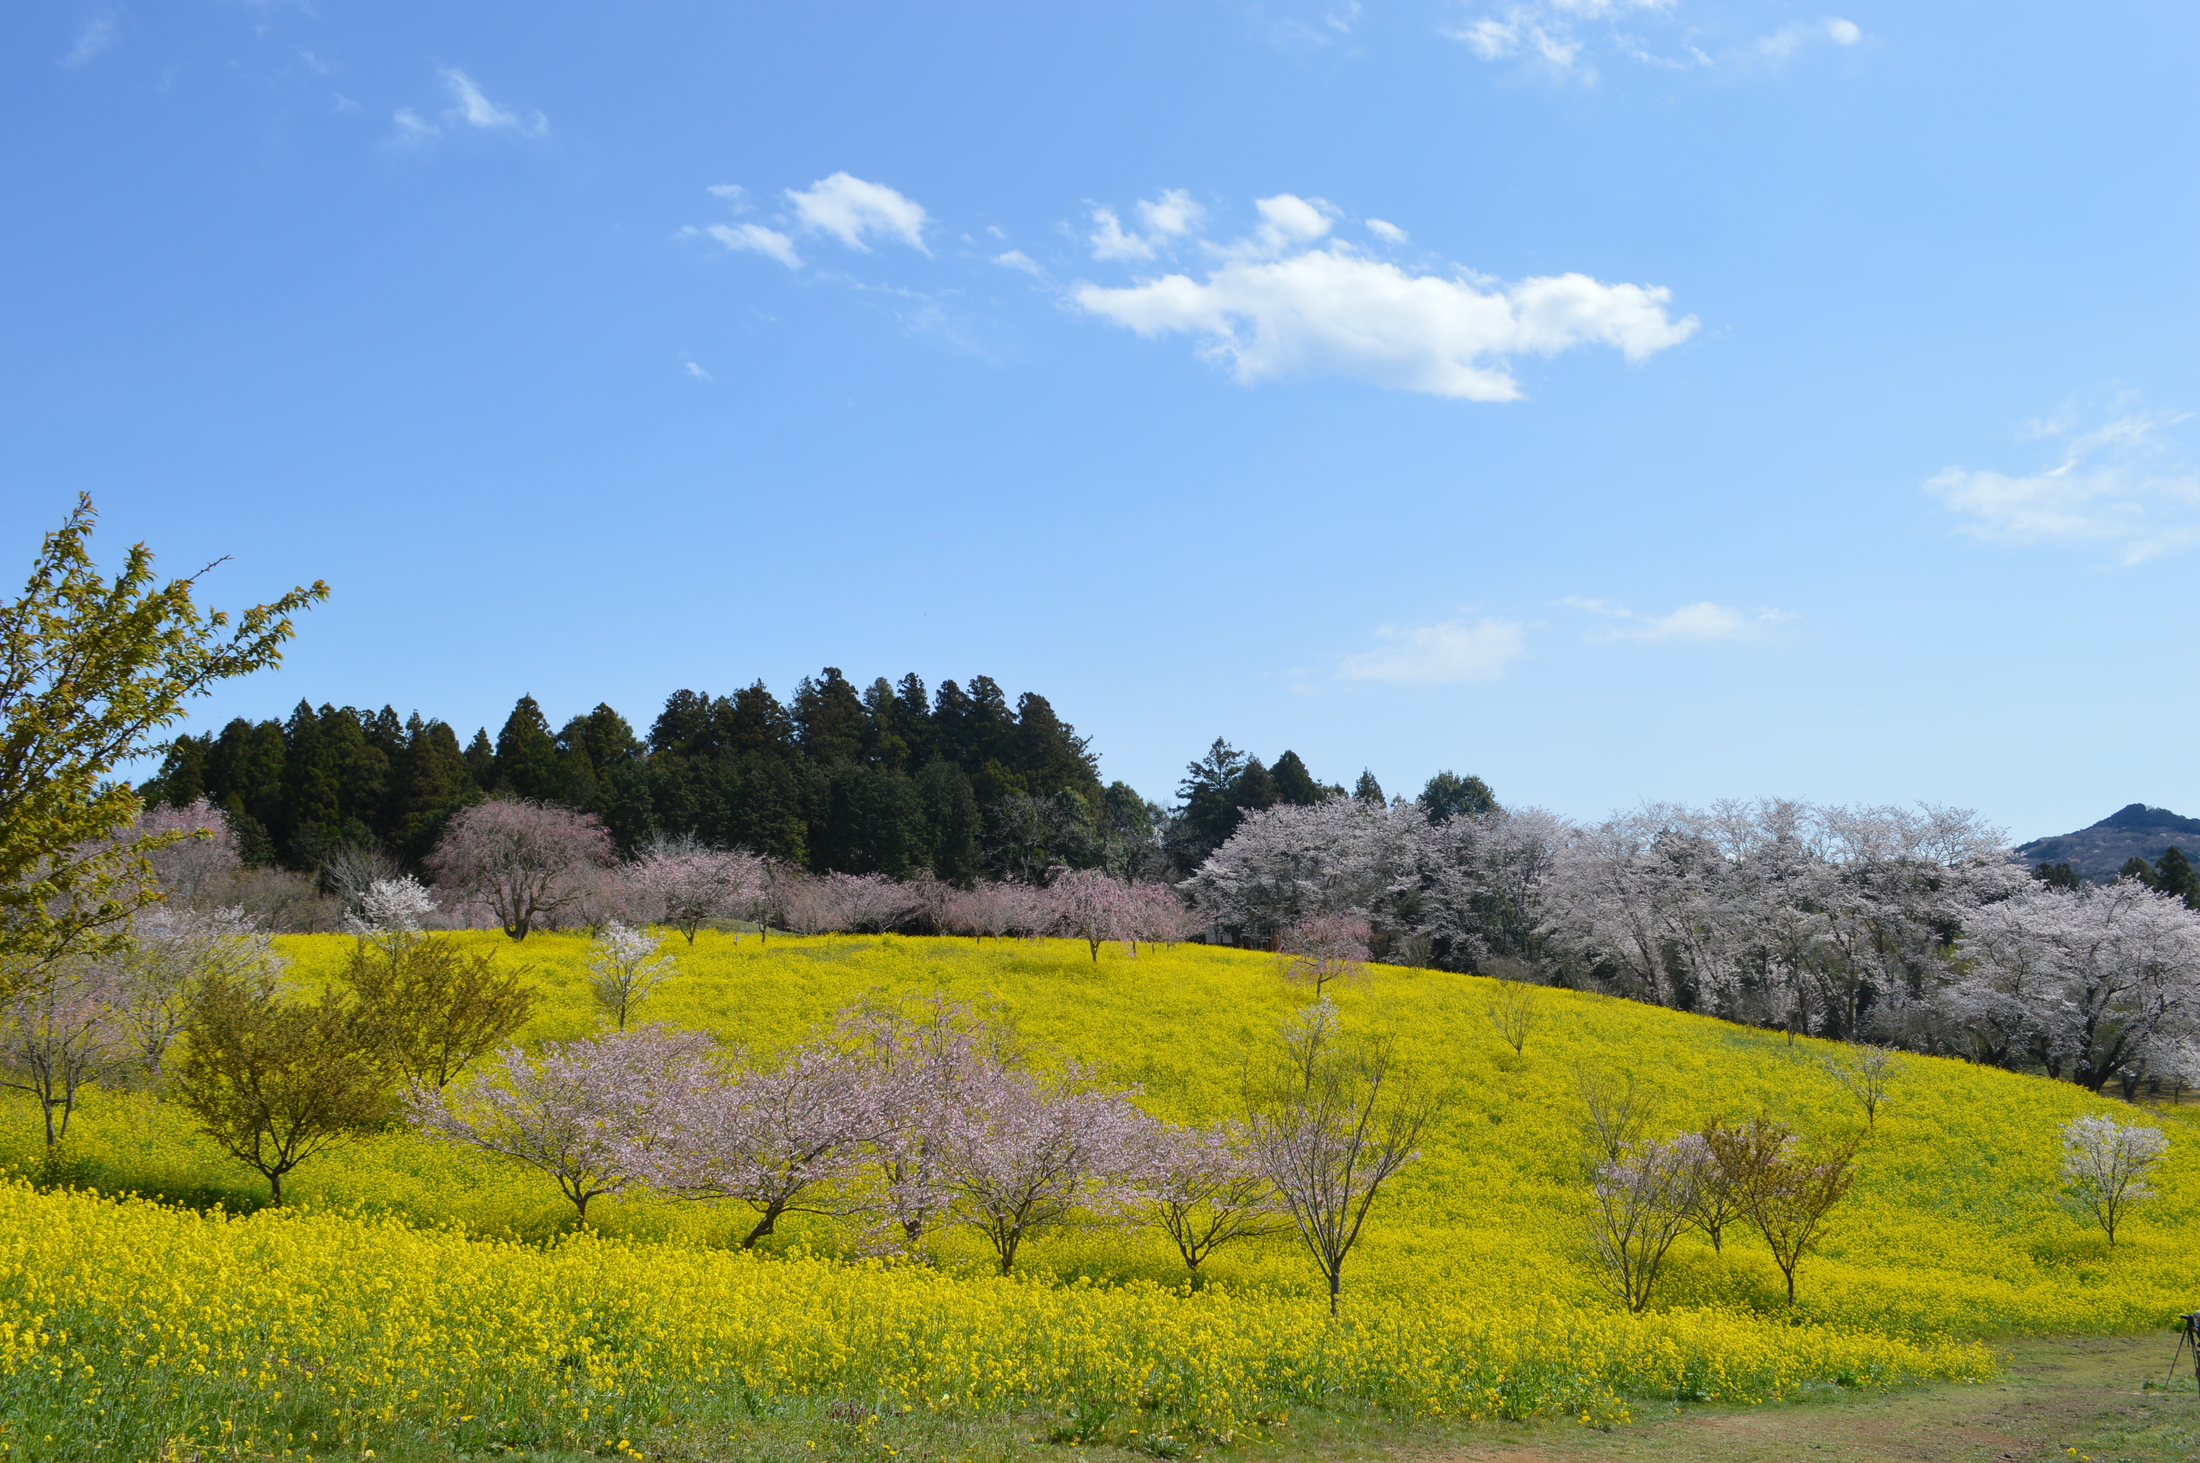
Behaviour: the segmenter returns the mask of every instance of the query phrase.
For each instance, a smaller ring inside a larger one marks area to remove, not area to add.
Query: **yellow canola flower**
[[[1985,1374],[1992,1363],[1980,1347],[1805,1327],[1715,1309],[1632,1316],[1549,1304],[1526,1313],[1436,1297],[1411,1309],[1381,1306],[1333,1323],[1322,1306],[1298,1297],[1134,1285],[1055,1285],[913,1267],[640,1245],[583,1235],[543,1248],[351,1216],[277,1210],[242,1219],[0,1184],[0,1252],[13,1279],[0,1286],[0,1336],[26,1336],[25,1309],[50,1317],[37,1348],[8,1351],[0,1371],[43,1375],[51,1393],[89,1392],[103,1376],[172,1416],[164,1436],[202,1432],[214,1417],[257,1438],[308,1412],[333,1418],[355,1443],[399,1427],[439,1429],[462,1396],[474,1415],[528,1418],[577,1438],[721,1405],[719,1376],[731,1374],[755,1397],[860,1396],[938,1411],[984,1412],[1091,1400],[1157,1412],[1196,1432],[1225,1437],[1301,1402],[1344,1396],[1434,1415],[1623,1417],[1625,1393],[1751,1402],[1789,1394],[1806,1378],[1844,1377],[1865,1384]],[[224,1372],[165,1361],[150,1336],[180,1330],[235,1365]]]

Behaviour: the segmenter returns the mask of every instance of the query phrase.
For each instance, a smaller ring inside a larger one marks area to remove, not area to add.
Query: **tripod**
[[[2200,1386],[2200,1312],[2182,1314],[2179,1318],[2182,1324],[2178,1349],[2173,1355],[2169,1376],[2173,1379],[2180,1359],[2189,1344],[2193,1352],[2196,1386]]]

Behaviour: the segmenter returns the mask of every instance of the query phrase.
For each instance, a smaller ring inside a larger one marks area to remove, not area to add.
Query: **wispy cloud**
[[[1806,46],[1816,43],[1829,43],[1840,47],[1854,46],[1864,37],[1861,29],[1851,21],[1833,16],[1815,21],[1790,24],[1756,42],[1754,48],[1759,55],[1775,61],[1785,60]]]
[[[1360,18],[1362,7],[1358,0],[1343,0],[1343,2],[1302,7],[1310,13],[1276,15],[1257,5],[1249,8],[1248,17],[1276,49],[1303,57],[1315,55],[1348,41]]]
[[[547,118],[538,111],[530,119],[491,101],[467,73],[455,67],[443,67],[437,73],[454,104],[440,111],[440,121],[431,120],[412,107],[401,107],[394,113],[395,142],[402,146],[420,146],[444,135],[446,127],[471,129],[531,138],[545,136],[550,128]]]
[[[688,360],[684,364],[686,372],[691,378],[707,382],[715,379],[710,372],[692,360]]]
[[[1744,641],[1758,639],[1772,626],[1795,618],[1793,614],[1769,608],[1748,611],[1707,601],[1684,605],[1663,616],[1644,616],[1622,605],[1603,600],[1568,598],[1563,603],[1597,616],[1601,622],[1587,633],[1591,640],[1674,641]]]
[[[1675,0],[1521,0],[1474,16],[1440,31],[1481,61],[1539,75],[1554,82],[1595,86],[1600,80],[1599,58],[1628,61],[1666,71],[1691,70],[1721,64],[1695,43],[1696,29],[1674,27]],[[1848,48],[1865,38],[1861,28],[1847,19],[1830,16],[1791,23],[1768,35],[1721,44],[1708,41],[1724,63],[1745,69],[1783,62],[1807,48],[1821,44]]]
[[[58,64],[69,69],[85,65],[110,48],[116,38],[116,27],[111,18],[100,16],[88,21],[78,33],[72,49],[59,59]]]
[[[786,234],[755,223],[744,223],[735,225],[712,224],[704,231],[730,250],[757,253],[773,259],[790,269],[799,269],[803,263],[790,237]]]
[[[1285,194],[1257,201],[1260,223],[1242,238],[1201,245],[1214,264],[1201,279],[1175,272],[1121,287],[1079,285],[1071,299],[1081,310],[1149,337],[1175,333],[1194,336],[1204,357],[1229,364],[1239,383],[1318,374],[1339,375],[1393,388],[1479,401],[1511,401],[1521,394],[1507,363],[1516,356],[1554,354],[1582,344],[1608,344],[1634,362],[1683,341],[1698,328],[1695,317],[1670,318],[1665,288],[1603,283],[1581,274],[1531,278],[1508,286],[1460,271],[1455,277],[1410,272],[1329,236],[1338,211],[1324,201]]]
[[[1441,31],[1484,62],[1524,65],[1551,78],[1594,85],[1599,76],[1591,55],[1591,39],[1619,43],[1627,50],[1641,49],[1615,28],[1626,18],[1670,10],[1674,0],[1531,0],[1478,16]]]
[[[992,263],[1034,276],[1043,278],[1046,272],[1043,267],[1019,250],[1012,249],[991,257]]]
[[[546,117],[538,111],[530,121],[509,110],[490,101],[475,82],[462,69],[444,68],[439,71],[439,76],[456,101],[455,116],[473,128],[491,131],[509,131],[525,136],[539,136],[547,133],[549,125]]]
[[[1952,466],[1926,481],[1924,488],[1963,520],[1961,530],[1985,541],[2016,545],[2044,543],[2105,549],[2126,565],[2141,562],[2200,542],[2200,471],[2166,430],[2188,419],[2189,413],[2141,410],[2134,395],[2122,392],[2104,407],[2068,409],[2051,420],[2032,422],[2020,437],[2052,444],[2044,467],[2021,476]]]
[[[393,118],[397,139],[400,143],[409,144],[421,143],[440,135],[440,128],[409,108],[398,108]]]
[[[860,179],[842,171],[814,183],[807,189],[787,189],[780,195],[788,205],[772,218],[777,227],[755,222],[682,228],[679,236],[709,235],[730,250],[755,253],[775,260],[791,270],[801,268],[805,262],[796,245],[794,234],[830,235],[852,250],[869,253],[868,239],[892,239],[929,255],[922,233],[932,222],[923,207],[890,187]],[[711,184],[706,190],[737,214],[752,211],[754,206],[746,189],[737,183]]]
[[[922,232],[931,220],[923,207],[889,186],[862,180],[842,170],[812,184],[808,189],[785,191],[799,225],[807,230],[829,234],[851,249],[869,253],[867,238],[894,239],[927,254]]]
[[[1089,213],[1095,227],[1087,239],[1093,258],[1101,260],[1151,260],[1180,239],[1201,227],[1206,217],[1205,208],[1182,189],[1165,190],[1158,200],[1142,200],[1136,205],[1146,233],[1126,231],[1114,209],[1096,205]]]
[[[1407,629],[1385,626],[1376,631],[1379,648],[1345,658],[1339,669],[1344,678],[1414,685],[1433,685],[1494,679],[1525,652],[1523,623],[1485,617],[1471,625],[1462,620]]]
[[[1396,245],[1404,245],[1411,242],[1406,231],[1387,221],[1377,218],[1368,218],[1365,225],[1371,233],[1388,243]]]

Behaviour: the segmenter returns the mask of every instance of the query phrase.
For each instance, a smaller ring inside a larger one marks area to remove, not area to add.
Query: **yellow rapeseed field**
[[[11,1456],[65,1456],[71,1420],[111,1431],[115,1456],[144,1456],[175,1437],[271,1452],[429,1437],[455,1448],[517,1435],[609,1448],[652,1421],[808,1396],[947,1412],[1084,1406],[1214,1438],[1307,1402],[1343,1401],[1446,1414],[1623,1416],[1631,1398],[1766,1399],[1827,1378],[1862,1383],[1981,1374],[1987,1353],[1950,1337],[2154,1326],[2195,1299],[2194,1132],[2177,1111],[2153,1114],[2173,1138],[2160,1189],[2113,1250],[2055,1201],[2059,1123],[2080,1112],[2131,1111],[2060,1083],[1912,1057],[1862,1151],[1859,1182],[1802,1272],[1794,1316],[1760,1241],[1731,1232],[1724,1256],[1684,1238],[1650,1315],[1630,1319],[1603,1297],[1581,1243],[1576,1074],[1583,1065],[1632,1077],[1659,1096],[1662,1130],[1767,1112],[1812,1135],[1860,1131],[1863,1112],[1819,1067],[1832,1047],[1599,997],[1555,991],[1518,1057],[1490,1029],[1483,979],[1381,966],[1337,996],[1348,1024],[1393,1029],[1412,1062],[1455,1092],[1447,1114],[1379,1208],[1346,1271],[1345,1320],[1329,1324],[1310,1266],[1284,1238],[1217,1254],[1210,1289],[1187,1293],[1173,1249],[1158,1234],[1094,1227],[1034,1240],[1011,1282],[983,1275],[975,1238],[947,1236],[933,1268],[842,1261],[847,1232],[822,1218],[784,1224],[770,1255],[729,1253],[739,1215],[639,1196],[596,1202],[594,1235],[569,1235],[570,1209],[539,1174],[393,1132],[315,1160],[285,1185],[294,1211],[237,1217],[18,1186],[0,1190],[0,1357],[17,1378],[0,1439]],[[1151,1111],[1180,1120],[1228,1115],[1243,1062],[1307,996],[1262,955],[1192,946],[1090,955],[1081,943],[849,937],[746,939],[705,931],[643,1014],[765,1051],[795,1043],[864,994],[941,990],[999,1010],[1037,1048],[1140,1087]],[[236,1206],[260,1192],[169,1109],[142,1096],[93,1094],[60,1171],[104,1187]],[[528,1041],[588,1031],[584,937],[465,935],[532,969],[546,996]],[[0,1106],[0,1155],[29,1170],[39,1155],[31,1110]],[[339,966],[341,936],[282,940],[305,984]]]

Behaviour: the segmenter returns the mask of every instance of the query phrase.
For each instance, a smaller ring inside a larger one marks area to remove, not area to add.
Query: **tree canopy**
[[[294,629],[291,616],[328,595],[319,581],[232,617],[225,611],[199,609],[192,596],[204,573],[158,583],[151,549],[134,543],[111,581],[98,571],[89,549],[96,516],[90,497],[81,497],[61,528],[46,535],[21,598],[0,605],[0,988],[21,986],[71,948],[113,938],[130,912],[157,898],[143,856],[180,833],[112,840],[140,812],[140,796],[111,776],[118,765],[151,749],[154,735],[180,718],[187,700],[220,681],[274,665]],[[319,797],[318,785],[300,788],[300,799]]]

